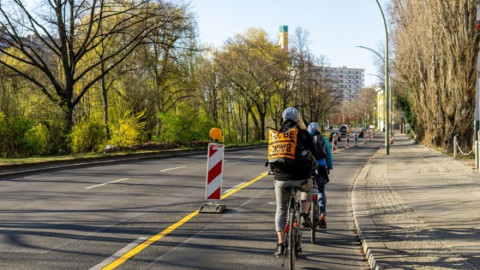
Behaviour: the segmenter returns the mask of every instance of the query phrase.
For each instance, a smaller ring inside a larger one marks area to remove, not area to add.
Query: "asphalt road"
[[[263,176],[266,148],[260,148],[225,153],[223,189],[224,193],[245,183],[251,183],[223,200],[229,209],[223,214],[208,214],[195,212],[204,202],[206,163],[206,155],[199,155],[147,160],[110,165],[48,172],[0,180],[0,269],[103,269],[202,269],[281,269],[282,260],[273,256],[276,238],[273,221],[275,209],[272,176]],[[355,234],[350,204],[350,194],[352,183],[361,168],[380,145],[372,143],[343,151],[334,155],[335,167],[331,174],[331,181],[327,186],[328,208],[328,229],[317,232],[317,245],[309,244],[309,231],[304,232],[303,252],[297,265],[301,269],[368,269]],[[177,223],[184,218],[184,224]]]

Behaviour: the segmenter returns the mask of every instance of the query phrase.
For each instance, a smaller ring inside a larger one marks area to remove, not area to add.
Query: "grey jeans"
[[[289,192],[284,188],[290,186],[297,186],[295,187],[301,186],[300,192],[302,191],[300,194],[302,202],[305,201],[311,201],[312,194],[313,180],[311,179],[307,179],[307,183],[300,185],[305,180],[297,181],[279,181],[275,180],[274,182],[276,199],[276,204],[275,227],[277,232],[283,231],[286,223],[286,217],[288,204]]]

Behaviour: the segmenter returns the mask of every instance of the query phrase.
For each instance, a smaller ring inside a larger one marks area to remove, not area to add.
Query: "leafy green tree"
[[[171,23],[169,18],[163,20],[158,15],[171,7],[163,2],[139,1],[113,1],[103,0],[81,1],[49,1],[35,11],[27,8],[21,0],[9,0],[0,2],[0,42],[7,45],[0,47],[0,64],[34,84],[42,93],[63,110],[65,123],[65,134],[69,134],[73,126],[73,115],[74,109],[89,89],[115,68],[137,48],[149,34],[165,27]],[[87,55],[103,43],[112,44],[121,40],[121,45],[110,51],[95,61],[86,61]],[[36,71],[32,73],[18,66],[11,63],[11,58]],[[106,60],[109,65],[96,75],[93,71],[101,66]],[[110,18],[116,18],[108,21],[111,23],[106,31],[100,31],[104,22]]]
[[[227,87],[233,90],[233,97],[241,110],[243,114],[242,121],[244,124],[242,130],[245,130],[244,137],[245,142],[249,140],[249,121],[252,120],[255,127],[256,140],[265,140],[265,131],[267,115],[269,111],[269,106],[275,94],[281,87],[286,70],[287,53],[278,48],[268,37],[265,31],[261,29],[250,28],[244,35],[237,34],[234,38],[228,40],[225,46],[225,50],[220,54],[218,63],[221,73],[221,77],[225,80]]]
[[[209,140],[209,130],[215,126],[214,122],[207,117],[205,113],[199,113],[187,106],[182,106],[181,113],[177,114],[171,112],[166,114],[161,115],[163,125],[162,128],[162,139],[166,141],[177,142],[185,142],[203,140]]]

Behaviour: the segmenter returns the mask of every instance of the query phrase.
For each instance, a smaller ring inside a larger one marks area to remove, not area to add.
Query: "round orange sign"
[[[209,133],[210,137],[214,140],[218,140],[221,137],[222,133],[220,128],[215,128],[217,127],[213,128],[212,128]]]

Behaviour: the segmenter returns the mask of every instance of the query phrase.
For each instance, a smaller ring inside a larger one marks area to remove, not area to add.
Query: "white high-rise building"
[[[348,101],[353,101],[359,90],[364,87],[364,69],[353,68],[349,68],[345,67],[324,67],[326,79],[331,82],[335,92],[339,95],[341,100]]]

